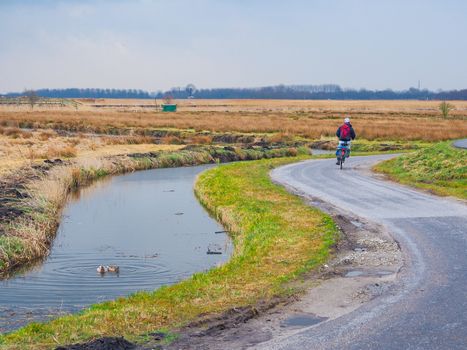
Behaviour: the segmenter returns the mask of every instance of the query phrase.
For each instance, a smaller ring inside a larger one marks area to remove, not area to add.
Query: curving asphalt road
[[[321,199],[340,210],[386,226],[401,246],[405,257],[405,264],[398,277],[397,283],[386,293],[345,316],[301,330],[292,336],[271,340],[255,347],[259,349],[424,349],[467,349],[467,206],[461,201],[431,195],[380,179],[370,173],[369,168],[375,163],[390,156],[351,157],[342,171],[338,170],[334,160],[314,160],[284,166],[273,171],[272,176],[274,180],[305,195]]]

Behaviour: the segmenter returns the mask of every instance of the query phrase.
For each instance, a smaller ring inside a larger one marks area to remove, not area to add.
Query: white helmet
[[[348,117],[347,116],[344,120],[345,123],[350,123],[350,118]]]

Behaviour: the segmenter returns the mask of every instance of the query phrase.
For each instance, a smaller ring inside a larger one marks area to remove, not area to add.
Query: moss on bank
[[[284,189],[272,183],[268,172],[273,168],[302,158],[283,158],[231,164],[209,170],[201,175],[196,184],[196,193],[200,200],[225,226],[231,234],[235,247],[233,256],[228,263],[204,273],[199,273],[184,281],[175,285],[163,287],[153,292],[139,292],[129,297],[94,305],[79,314],[62,317],[47,323],[33,323],[19,330],[0,337],[0,344],[6,349],[47,349],[55,346],[110,335],[121,334],[133,340],[144,339],[145,334],[162,328],[170,330],[195,320],[201,315],[209,315],[240,306],[253,304],[259,301],[289,292],[287,282],[323,262],[328,256],[337,234],[337,229],[330,217],[308,206],[299,198],[290,194]]]
[[[393,180],[420,188],[432,191],[437,194],[444,195],[450,195],[467,200],[467,168],[465,160],[467,156],[467,150],[453,148],[450,142],[441,142],[427,148],[380,163],[375,166],[374,170],[386,174]]]

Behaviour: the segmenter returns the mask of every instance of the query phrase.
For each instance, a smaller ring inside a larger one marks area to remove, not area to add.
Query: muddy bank
[[[58,159],[46,160],[41,164],[37,164],[29,167],[24,167],[16,172],[0,179],[0,236],[5,234],[5,227],[10,223],[19,217],[25,214],[29,209],[26,204],[30,194],[28,190],[28,184],[32,181],[39,180],[49,172],[51,168],[57,165],[69,165],[69,162]]]
[[[251,147],[245,148],[232,147],[196,146],[188,146],[182,150],[174,152],[156,152],[141,154],[131,154],[120,156],[113,156],[82,162],[77,161],[47,160],[41,164],[25,167],[3,179],[0,185],[0,212],[2,216],[0,227],[0,276],[7,277],[9,273],[26,264],[47,256],[57,228],[60,215],[68,193],[103,176],[119,174],[131,171],[157,168],[187,166],[223,162],[292,156],[298,155],[297,149],[292,147],[282,148]]]
[[[74,344],[67,346],[61,346],[56,348],[55,350],[128,350],[135,349],[136,345],[126,340],[122,337],[104,337],[99,339],[84,343],[80,343]]]

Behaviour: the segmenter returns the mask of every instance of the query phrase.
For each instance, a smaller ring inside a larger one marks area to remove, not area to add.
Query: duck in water
[[[106,267],[108,272],[119,273],[119,266],[115,265],[110,265]]]
[[[108,273],[106,272],[115,273],[119,273],[119,266],[117,265],[113,265],[105,266],[101,265],[97,267],[97,272],[101,274]]]

